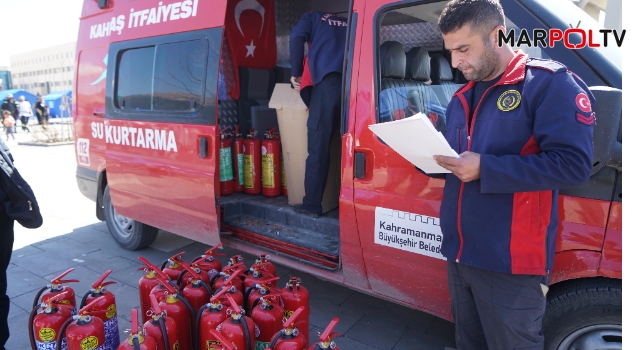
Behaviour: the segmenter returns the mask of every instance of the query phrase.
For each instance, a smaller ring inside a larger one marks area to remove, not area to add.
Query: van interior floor
[[[273,197],[266,197],[262,195],[248,195],[241,192],[221,197],[222,225],[237,233],[245,231],[245,235],[240,234],[237,238],[250,241],[255,244],[262,245],[271,242],[282,242],[271,249],[301,258],[309,262],[329,267],[323,260],[332,261],[331,265],[337,264],[339,256],[339,231],[338,208],[328,212],[317,218],[312,218],[295,212],[285,196]],[[320,261],[305,258],[304,254],[300,255],[287,252],[285,247],[316,256]],[[249,239],[257,234],[263,236],[263,240]]]

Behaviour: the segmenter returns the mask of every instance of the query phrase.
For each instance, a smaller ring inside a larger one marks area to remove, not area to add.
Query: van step
[[[283,196],[272,198],[256,195],[235,194],[221,198],[222,211],[222,222],[228,225],[285,242],[291,244],[320,252],[332,256],[339,256],[339,229],[338,210],[336,209],[318,218],[312,218],[295,212],[292,207],[288,205],[287,198]]]

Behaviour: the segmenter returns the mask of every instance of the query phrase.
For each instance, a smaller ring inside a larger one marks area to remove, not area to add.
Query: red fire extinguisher
[[[288,194],[286,182],[286,175],[284,161],[284,157],[282,151],[281,153],[281,169],[282,175],[281,179],[282,191],[284,195],[284,196],[288,197]]]
[[[59,300],[59,303],[71,305],[71,314],[76,316],[77,312],[75,294],[74,290],[68,286],[64,286],[63,284],[75,282],[80,282],[76,279],[64,280],[61,279],[75,269],[71,268],[55,278],[51,280],[51,284],[44,287],[39,290],[36,295],[33,302],[32,308],[34,308],[42,301],[47,300],[66,291],[67,298]]]
[[[228,195],[233,194],[235,188],[234,184],[233,167],[234,169],[233,163],[232,148],[233,144],[231,140],[231,134],[221,133],[220,138],[221,138],[220,155],[220,189],[221,195]]]
[[[261,254],[258,259],[256,259],[254,264],[251,266],[254,267],[257,265],[264,265],[264,269],[269,273],[274,276],[276,276],[276,268],[274,264],[270,261],[271,257],[267,254]]]
[[[260,194],[262,189],[261,186],[261,140],[257,139],[257,133],[253,127],[244,142],[244,193],[249,194]]]
[[[262,154],[262,194],[267,197],[275,197],[280,196],[282,191],[281,178],[281,144],[275,128],[271,128],[266,131],[261,150]]]
[[[209,264],[205,262],[205,258],[200,258],[189,264],[185,262],[181,262],[182,267],[189,266],[195,273],[199,275],[199,279],[201,279],[204,284],[210,285],[211,280],[209,274],[207,270],[213,268]],[[178,281],[178,285],[182,288],[188,284],[188,281],[194,277],[188,273],[185,268],[180,275]]]
[[[173,283],[169,277],[157,267],[143,257],[139,256],[138,259],[146,266],[144,269],[147,273],[139,282],[140,304],[143,315],[142,316],[143,322],[150,320],[150,316],[145,313],[152,308],[151,307],[149,296],[152,294],[155,295],[158,300],[163,300],[166,289],[160,282],[160,280],[168,281],[166,283]]]
[[[67,350],[105,349],[105,341],[104,322],[96,315],[107,312],[107,310],[102,310],[97,308],[103,297],[99,297],[79,310],[78,315],[74,316],[63,325],[57,339],[56,350],[60,350],[63,337],[67,338]]]
[[[305,339],[309,339],[309,294],[307,289],[300,285],[302,279],[292,276],[281,292],[281,297],[284,304],[285,314],[285,318],[290,317],[294,310],[297,310],[300,306],[304,306],[304,312],[298,318],[297,327],[305,338]]]
[[[252,316],[251,312],[258,304],[261,297],[272,295],[274,294],[281,295],[281,290],[275,287],[275,283],[280,277],[275,277],[272,279],[266,280],[265,283],[255,285],[249,288],[244,297],[246,310],[250,311],[247,315]],[[282,300],[279,296],[275,301],[281,306],[285,306]],[[272,282],[274,286],[272,288]]]
[[[235,136],[233,144],[233,158],[234,180],[234,192],[244,192],[244,140],[245,140],[240,132],[240,125],[237,125],[235,132]]]
[[[296,320],[298,320],[306,310],[302,305],[291,315],[283,325],[281,330],[272,336],[269,347],[274,350],[305,350],[307,345],[307,340],[304,336],[298,329],[296,326]]]
[[[147,312],[150,316],[152,318],[143,325],[143,333],[147,336],[153,338],[157,346],[157,350],[170,350],[179,349],[178,334],[178,329],[175,320],[167,315],[166,311],[162,311],[155,296],[151,296],[150,299],[152,305],[152,309]]]
[[[261,333],[252,319],[243,315],[243,311],[233,299],[229,299],[231,310],[230,317],[221,323],[216,329],[218,331],[231,342],[235,344],[238,350],[253,350],[255,347],[255,338]]]
[[[242,272],[243,274],[243,269],[236,269],[231,275],[221,274],[223,277],[217,280],[215,286],[217,287],[214,294],[218,294],[221,289],[226,286],[231,286],[228,290],[221,298],[221,299],[225,305],[229,306],[230,304],[228,300],[232,299],[239,305],[243,305],[242,281],[238,277]]]
[[[221,273],[214,279],[213,284],[213,289],[216,290],[223,286],[223,285],[227,284],[227,281],[231,280],[231,284],[233,284],[241,293],[244,291],[243,286],[243,280],[245,276],[245,271],[246,267],[243,262],[238,264],[224,267]]]
[[[333,331],[339,321],[339,318],[333,318],[327,327],[319,337],[319,342],[310,346],[307,350],[314,350],[325,349],[340,350],[332,339],[341,335],[337,333],[333,333]]]
[[[258,299],[258,305],[252,309],[251,318],[253,320],[260,331],[259,335],[256,339],[256,348],[262,349],[268,346],[273,336],[282,329],[284,310],[279,304],[280,296],[279,294],[272,294],[263,296]]]
[[[224,295],[232,286],[228,285],[223,287],[220,291],[210,298],[210,302],[200,308],[197,315],[196,326],[196,344],[199,344],[199,349],[209,349],[211,345],[215,343],[215,340],[211,338],[211,331],[229,317],[227,313],[228,307],[224,305],[221,300]]]
[[[184,261],[181,256],[186,253],[183,251],[173,256],[166,260],[162,263],[161,268],[162,272],[166,274],[173,281],[179,281],[179,276],[184,270],[180,262]]]
[[[201,275],[197,273],[184,261],[183,265],[190,276],[189,280],[185,283],[181,293],[184,298],[188,301],[193,310],[199,310],[204,305],[208,303],[212,295],[211,287],[206,283],[202,281]],[[194,313],[192,320],[191,321],[194,328],[196,325],[196,316]]]
[[[60,332],[63,325],[66,321],[71,320],[71,306],[68,304],[60,303],[59,300],[66,300],[69,291],[65,291],[45,300],[40,304],[33,308],[29,318],[30,329],[29,336],[32,349],[55,349],[57,342],[57,336]],[[61,348],[66,349],[66,338],[62,338]]]
[[[213,341],[207,345],[207,347],[201,349],[212,350],[236,350],[237,348],[236,346],[223,336],[216,330],[215,329],[211,329],[211,333],[216,340],[215,342]]]
[[[214,277],[217,276],[222,269],[222,262],[218,259],[214,257],[219,256],[226,256],[222,253],[214,253],[218,248],[222,247],[222,243],[220,243],[215,246],[209,249],[202,255],[193,259],[192,263],[203,259],[206,264],[202,268],[207,271],[210,281],[213,281]]]
[[[95,314],[104,322],[105,340],[105,349],[116,350],[120,343],[115,295],[104,287],[117,283],[113,281],[103,282],[113,270],[107,270],[97,281],[93,283],[91,288],[83,297],[79,306],[81,308],[97,299],[97,304],[94,304],[94,308],[105,310],[107,312]]]
[[[164,285],[168,293],[165,298],[166,299],[160,301],[159,305],[161,309],[166,311],[168,316],[173,318],[178,326],[179,343],[181,348],[191,349],[193,336],[192,329],[195,330],[195,323],[192,327],[191,319],[196,319],[196,313],[186,299],[178,293],[177,289],[166,281],[159,279],[160,283]]]
[[[131,328],[129,336],[127,340],[123,341],[120,345],[117,350],[153,350],[157,349],[157,344],[153,337],[147,336],[144,332],[144,330],[140,331],[138,325],[138,311],[135,307],[131,312]]]
[[[244,283],[245,288],[244,293],[248,293],[249,288],[258,284],[266,283],[270,286],[275,288],[277,279],[273,280],[275,276],[270,273],[266,271],[266,265],[255,265],[249,269],[249,272],[245,278]]]

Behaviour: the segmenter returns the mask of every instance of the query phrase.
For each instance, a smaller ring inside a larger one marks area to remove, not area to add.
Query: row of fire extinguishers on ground
[[[332,339],[340,335],[332,332],[339,320],[335,317],[319,337],[319,342],[309,346],[309,295],[298,277],[291,277],[283,289],[276,288],[276,270],[268,255],[262,255],[248,269],[240,255],[232,256],[225,267],[215,256],[223,255],[214,252],[221,243],[189,262],[182,259],[183,252],[168,259],[159,268],[141,256],[143,275],[139,281],[140,310],[142,310],[142,328],[139,323],[137,307],[131,311],[131,328],[126,339],[121,342],[118,330],[115,296],[105,287],[116,282],[105,281],[112,270],[105,272],[86,293],[77,307],[74,289],[64,284],[79,280],[63,280],[73,267],[54,279],[36,294],[29,320],[31,350],[64,350],[177,350],[181,349],[208,350],[305,350],[338,349]]]
[[[262,194],[268,197],[276,197],[283,194],[287,197],[286,179],[284,169],[284,163],[279,135],[276,128],[267,128],[263,141],[257,138],[257,131],[252,128],[246,138],[243,138],[238,126],[235,131],[235,135],[222,131],[221,136],[220,159],[220,182],[222,195],[230,195],[236,192],[243,192],[247,194]]]

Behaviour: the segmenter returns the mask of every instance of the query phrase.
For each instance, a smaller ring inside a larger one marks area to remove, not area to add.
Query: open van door
[[[104,136],[106,144],[106,165],[110,196],[118,223],[126,222],[130,216],[147,225],[174,233],[207,244],[214,245],[220,242],[219,167],[220,137],[217,122],[217,100],[218,76],[223,29],[220,27],[112,43],[109,47],[105,109]]]

